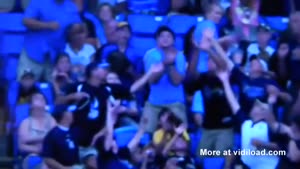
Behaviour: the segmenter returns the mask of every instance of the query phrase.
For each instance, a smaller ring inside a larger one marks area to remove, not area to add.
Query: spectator
[[[131,64],[127,57],[122,53],[117,51],[113,52],[111,52],[107,59],[108,63],[110,64],[111,70],[112,71],[117,73],[122,83],[126,88],[130,88],[134,81],[134,74],[131,70]]]
[[[67,84],[74,82],[71,76],[71,68],[70,57],[66,54],[60,54],[57,58],[55,63],[55,67],[52,76],[53,76],[52,81],[53,87],[54,85],[55,95],[58,96],[63,94],[63,90]]]
[[[269,125],[271,130],[281,137],[287,137],[288,141],[284,144],[284,148],[287,152],[287,156],[281,156],[280,161],[276,169],[285,169],[294,168],[300,164],[300,131],[299,133],[300,126],[299,105],[300,97],[298,97],[296,101],[290,114],[291,114],[290,127],[285,124],[278,122],[277,123],[273,114],[268,114],[266,119]],[[270,100],[276,100],[276,95]],[[299,91],[298,92],[298,96],[300,96]]]
[[[118,36],[119,36],[117,44],[118,44],[119,50],[121,52],[125,54],[130,62],[132,66],[133,70],[132,74],[137,74],[142,73],[143,69],[141,65],[142,58],[138,56],[137,55],[134,49],[130,46],[131,34],[131,29],[130,25],[126,22],[120,22],[118,25]]]
[[[106,43],[115,43],[117,40],[117,23],[114,18],[115,16],[113,7],[109,4],[108,3],[104,3],[100,5],[97,11],[97,16],[99,19],[103,27],[103,30],[100,31],[104,31],[104,36],[99,38],[102,45]],[[103,34],[102,32],[101,34]]]
[[[205,15],[204,13],[205,18],[206,19],[201,22],[199,22],[195,29],[194,34],[194,41],[195,45],[197,48],[197,52],[194,53],[195,56],[198,55],[198,57],[192,57],[196,60],[191,60],[188,68],[194,70],[194,67],[197,67],[199,73],[200,72],[206,72],[208,68],[207,69],[207,65],[208,57],[209,57],[208,53],[200,49],[200,44],[204,44],[207,43],[203,35],[203,32],[208,29],[212,30],[213,34],[212,36],[216,39],[220,38],[218,36],[217,25],[220,21],[222,17],[223,13],[222,8],[219,3],[215,2],[212,2],[205,4],[204,9],[205,7]]]
[[[32,154],[36,154],[40,155],[40,154],[42,150],[42,143],[45,137],[50,130],[56,126],[56,123],[54,119],[51,115],[46,112],[46,103],[45,99],[43,95],[38,93],[36,93],[32,95],[30,106],[31,104],[31,112],[29,117],[22,121],[22,122],[19,128],[18,135],[19,141],[18,139],[19,148],[20,152],[26,156]]]
[[[158,114],[163,107],[168,108],[179,118],[186,124],[187,122],[184,101],[184,91],[182,83],[183,79],[184,79],[186,63],[184,55],[176,49],[174,48],[174,44],[175,36],[173,32],[170,28],[162,26],[157,30],[156,35],[157,47],[148,51],[144,57],[145,70],[149,71],[152,65],[159,64],[163,64],[164,69],[160,72],[153,74],[152,75],[149,80],[150,86],[150,94],[147,102],[144,109],[143,116],[148,119],[149,119],[149,123],[147,123],[146,132],[152,132],[156,129],[158,118]],[[166,93],[163,96],[162,93]]]
[[[300,24],[300,11],[294,11],[296,12],[292,12],[289,18],[289,26],[281,35],[281,39],[287,39],[292,50],[296,47],[298,46],[299,42],[300,32],[298,28],[299,28]]]
[[[256,36],[255,31],[256,26],[258,26],[258,20],[260,4],[260,0],[232,0],[231,4],[231,14],[233,18],[233,23],[237,32],[238,33],[240,37],[238,37],[242,40],[249,41],[247,42],[255,41]]]
[[[137,124],[134,119],[137,117],[138,113],[137,103],[136,103],[135,99],[131,95],[129,91],[128,90],[127,95],[124,99],[123,97],[121,103],[121,108],[122,112],[119,112],[122,114],[119,114],[118,122],[117,126],[121,127],[126,126],[137,126]],[[107,83],[113,85],[122,85],[122,83],[117,74],[113,72],[109,72],[107,76]]]
[[[77,66],[85,66],[89,64],[91,62],[92,58],[96,51],[94,47],[91,45],[86,43],[87,34],[87,30],[84,24],[79,23],[69,25],[67,29],[67,44],[65,48],[65,52],[70,56],[70,58],[72,65]]]
[[[269,45],[270,40],[272,35],[271,29],[269,26],[262,24],[257,28],[257,43],[253,43],[248,46],[247,51],[248,56],[256,55],[260,58],[267,62],[269,61],[270,57],[274,54],[275,50],[270,46]]]
[[[245,57],[244,52],[240,49],[234,49],[236,50],[232,51],[232,53],[230,57],[232,61],[235,66],[241,68],[243,71],[244,69],[245,63],[247,62],[247,58]]]
[[[50,168],[68,168],[81,169],[84,167],[82,166],[78,166],[79,162],[79,150],[78,146],[70,132],[70,128],[73,121],[73,117],[72,110],[65,110],[57,112],[56,112],[55,116],[58,123],[58,126],[57,126],[50,131],[46,136],[43,143],[43,149],[42,154],[45,159],[45,161],[46,165]]]
[[[235,117],[242,125],[241,127],[242,141],[242,149],[248,151],[248,150],[252,151],[256,149],[261,150],[266,149],[267,151],[271,150],[279,150],[278,146],[273,142],[269,136],[269,128],[268,123],[264,121],[266,118],[266,114],[274,113],[270,110],[270,105],[263,103],[259,101],[256,101],[252,108],[250,112],[250,120],[246,120],[246,114],[249,114],[243,112],[241,107],[236,98],[231,88],[229,80],[229,73],[225,72],[219,72],[218,76],[222,82],[225,90],[226,96]],[[258,168],[275,169],[279,161],[279,157],[274,155],[275,156],[262,155],[258,156],[254,156],[249,154],[246,154],[241,156],[242,161],[251,169]],[[270,97],[274,97],[271,94]]]
[[[30,69],[25,69],[23,75],[21,77],[19,88],[18,100],[18,104],[28,104],[30,101],[30,99],[34,93],[38,92],[39,90],[36,86],[35,75],[34,75],[32,70]]]
[[[288,82],[288,81],[290,78],[290,71],[291,53],[289,45],[287,41],[282,40],[278,42],[278,48],[277,50],[270,59],[269,62],[269,68],[275,75],[276,80],[283,89],[287,88]]]
[[[127,146],[123,147],[119,147],[113,137],[113,134],[114,126],[118,118],[118,111],[120,103],[121,102],[117,102],[116,101],[114,105],[108,101],[107,104],[106,129],[105,136],[103,137],[99,137],[98,141],[96,142],[96,146],[99,152],[98,162],[98,166],[101,166],[102,169],[110,169],[114,168],[123,169],[127,169],[130,167],[121,161],[122,160],[130,160],[132,156],[131,156],[134,151],[136,150],[139,143],[144,133],[144,128],[145,122],[143,121],[144,124],[141,123],[141,125],[138,131],[131,141],[129,142]]]
[[[174,114],[174,113],[167,109],[162,109],[160,113],[159,114],[159,128],[154,132],[153,137],[153,143],[159,153],[163,153],[162,149],[164,148],[169,141],[171,141],[172,137],[174,136],[175,128],[179,126],[180,125],[180,121]],[[183,135],[185,141],[189,141],[190,138],[189,137],[188,133],[185,131],[184,130]]]
[[[76,22],[80,22],[80,18],[75,4],[70,0],[63,0],[59,1],[47,0],[43,1],[42,7],[39,0],[32,0],[29,5],[25,12],[23,23],[29,29],[25,37],[24,48],[21,54],[20,59],[18,70],[18,77],[20,78],[24,70],[28,68],[28,67],[32,68],[37,79],[51,80],[51,65],[54,61],[57,52],[62,52],[65,45],[65,40],[64,35],[66,27],[70,24]]]
[[[219,80],[216,75],[217,70],[217,66],[212,59],[209,59],[208,64],[208,72],[202,73],[194,79],[188,79],[187,86],[186,86],[188,93],[192,94],[198,90],[201,90],[202,92],[204,107],[204,115],[201,115],[200,119],[203,119],[202,130],[202,135],[200,143],[200,149],[205,149],[209,151],[217,150],[222,152],[224,151],[233,149],[234,136],[233,125],[232,113],[229,105],[224,94],[224,89],[221,82]],[[231,162],[228,156],[228,160],[225,166],[230,166]],[[233,79],[230,80],[233,81]]]
[[[193,14],[193,9],[189,0],[171,0],[171,9],[170,14]]]

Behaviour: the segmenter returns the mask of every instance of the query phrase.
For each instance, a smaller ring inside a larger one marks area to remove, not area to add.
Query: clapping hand
[[[159,73],[163,71],[164,69],[164,65],[161,63],[157,64],[152,65],[149,72],[152,74],[153,73]]]
[[[212,41],[214,37],[215,32],[211,29],[208,29],[204,30],[202,38],[200,41],[200,42],[195,44],[199,49],[207,51],[211,48],[212,44]]]

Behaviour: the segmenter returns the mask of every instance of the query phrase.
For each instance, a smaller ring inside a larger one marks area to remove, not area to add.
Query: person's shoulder
[[[158,48],[154,48],[147,50],[145,54],[145,56],[156,54],[160,54],[160,52]]]

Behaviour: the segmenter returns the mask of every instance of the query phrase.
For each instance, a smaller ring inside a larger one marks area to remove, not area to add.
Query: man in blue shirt
[[[64,36],[65,29],[70,23],[80,22],[79,12],[75,4],[70,0],[32,0],[25,12],[24,17],[23,23],[28,28],[27,33],[25,37],[24,48],[21,54],[20,58],[20,62],[18,70],[19,78],[24,69],[29,67],[33,69],[35,74],[37,78],[45,78],[42,80],[49,80],[51,75],[50,69],[51,69],[50,65],[55,59],[56,53],[62,52],[65,46],[65,34]]]
[[[152,65],[160,64],[164,65],[162,71],[151,75],[149,80],[150,86],[150,94],[147,102],[144,109],[143,116],[149,120],[146,127],[146,132],[153,132],[156,128],[158,119],[158,115],[162,108],[168,108],[179,118],[185,123],[187,122],[184,101],[184,91],[182,83],[185,75],[186,62],[183,53],[174,48],[174,41],[175,37],[173,32],[170,28],[162,26],[164,27],[160,27],[156,33],[157,47],[148,51],[144,57],[145,71],[149,71]]]

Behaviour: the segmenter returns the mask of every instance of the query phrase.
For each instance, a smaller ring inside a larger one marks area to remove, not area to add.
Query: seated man
[[[59,169],[71,167],[75,169],[74,165],[79,164],[79,149],[77,144],[74,140],[72,135],[70,131],[70,127],[73,121],[73,115],[71,111],[72,110],[64,110],[56,113],[55,114],[58,123],[57,127],[53,128],[46,136],[44,141],[43,144],[42,154],[45,159],[45,162],[48,167],[53,168],[61,168]],[[76,169],[78,168],[79,169],[84,167],[77,166]]]

